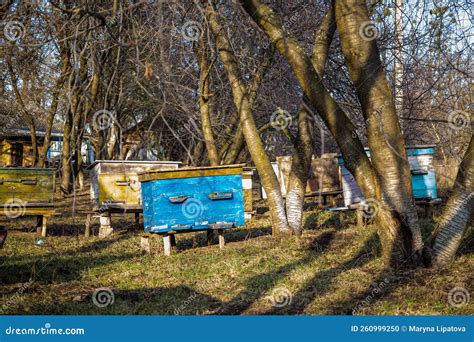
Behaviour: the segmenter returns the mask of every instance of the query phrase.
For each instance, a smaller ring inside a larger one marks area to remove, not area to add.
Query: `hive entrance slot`
[[[232,199],[233,197],[233,196],[232,192],[214,192],[207,195],[210,200],[217,200]]]

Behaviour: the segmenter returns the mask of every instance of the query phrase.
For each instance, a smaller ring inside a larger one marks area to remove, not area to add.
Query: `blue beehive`
[[[156,233],[164,233],[176,231],[231,228],[231,227],[244,225],[244,206],[242,184],[242,165],[231,165],[226,166],[191,168],[186,168],[174,170],[145,172],[138,175],[141,183],[143,211],[145,231]]]
[[[427,146],[407,146],[407,154],[412,176],[412,183],[413,195],[415,199],[423,199],[430,200],[438,198],[435,173],[433,164],[434,150],[435,145],[431,145]]]
[[[435,173],[433,163],[434,151],[435,145],[420,145],[418,146],[407,146],[407,156],[412,176],[412,182],[413,196],[415,200],[434,200],[438,198]],[[345,168],[343,158],[339,154],[338,159],[342,181],[344,200],[345,207],[361,202],[363,198],[362,194],[352,174]],[[365,150],[370,159],[370,151],[367,147]]]

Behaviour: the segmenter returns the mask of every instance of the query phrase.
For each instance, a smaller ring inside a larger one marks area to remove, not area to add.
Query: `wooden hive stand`
[[[170,231],[166,233],[157,234],[151,233],[142,236],[141,241],[141,251],[149,255],[151,252],[150,238],[157,235],[161,235],[163,242],[163,252],[165,256],[170,256],[173,248],[176,248],[177,244],[175,235],[179,233],[196,232],[205,230],[186,230],[182,231]],[[217,228],[215,229],[205,229],[206,233],[207,245],[209,246],[213,244],[214,231],[216,231],[218,236],[218,240],[219,248],[223,249],[225,245],[224,229]]]
[[[112,214],[122,214],[133,213],[135,217],[135,225],[137,229],[140,227],[140,215],[142,212],[141,206],[131,207],[124,208],[119,205],[106,205],[96,210],[86,211],[80,213],[86,215],[85,230],[85,237],[90,237],[92,232],[92,225],[95,220],[98,219],[100,224],[98,237],[105,238],[110,236],[113,234],[114,230],[112,226]]]
[[[51,216],[55,215],[55,209],[54,204],[28,204],[23,207],[18,208],[18,212],[13,215],[17,217],[30,216],[37,216],[36,228],[37,234],[41,235],[42,237],[46,237],[47,233],[47,225],[48,221]],[[9,205],[3,205],[0,209],[0,216],[12,217]]]

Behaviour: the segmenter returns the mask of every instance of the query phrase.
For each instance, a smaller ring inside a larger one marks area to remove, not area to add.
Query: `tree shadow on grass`
[[[217,314],[226,315],[234,315],[243,313],[246,310],[264,294],[273,287],[275,282],[288,275],[291,271],[300,266],[307,264],[326,251],[334,239],[336,233],[335,231],[323,232],[315,238],[310,245],[314,247],[314,250],[303,258],[290,263],[286,264],[271,272],[260,274],[249,279],[246,284],[246,288],[238,294],[227,303],[223,303],[222,307],[218,310]]]
[[[409,277],[403,277],[399,280],[395,282],[393,280],[393,270],[385,269],[378,274],[376,278],[367,289],[360,293],[352,296],[350,299],[340,302],[331,307],[325,314],[334,315],[356,315],[368,305],[373,303],[394,291],[397,288],[408,281]]]
[[[141,255],[141,253],[130,253],[119,255],[104,255],[96,256],[80,255],[84,253],[97,252],[111,246],[111,245],[127,238],[127,234],[123,234],[111,239],[97,240],[87,245],[76,248],[72,248],[58,254],[53,251],[45,255],[26,257],[25,256],[5,258],[3,263],[0,266],[0,284],[11,284],[28,282],[31,278],[36,282],[46,283],[59,282],[65,282],[77,279],[80,279],[82,271],[87,268],[96,267],[129,259]],[[45,248],[43,247],[31,246],[34,248]]]
[[[224,232],[226,243],[238,242],[262,236],[267,236],[272,234],[272,230],[271,227],[265,227],[263,228],[238,228],[226,229]],[[184,250],[198,248],[208,247],[207,242],[207,235],[206,231],[202,231],[192,237],[188,237],[184,238],[180,237],[180,234],[177,234],[177,250],[181,251]],[[212,245],[217,243],[216,234],[214,234]]]
[[[99,289],[90,286],[86,287],[68,288],[66,292],[57,296],[61,301],[39,303],[29,308],[28,314],[68,315],[75,314],[116,315],[135,315],[144,314],[167,315],[192,315],[209,313],[221,306],[221,301],[200,291],[184,285],[181,285],[167,288],[163,287],[149,288],[143,288],[127,290],[110,288],[105,291],[98,292],[94,298],[94,292]],[[22,312],[5,312],[9,314],[22,314]],[[104,306],[100,308],[96,303]],[[21,309],[21,307],[14,310]]]
[[[301,289],[292,296],[292,301],[290,305],[282,307],[274,307],[264,313],[268,315],[285,314],[295,315],[303,313],[307,306],[311,304],[316,297],[321,296],[329,292],[335,279],[341,274],[351,269],[359,267],[367,263],[372,259],[376,257],[380,252],[379,242],[377,234],[373,233],[366,241],[360,250],[356,254],[354,257],[335,268],[320,271],[315,274],[313,278],[306,283],[302,289]]]

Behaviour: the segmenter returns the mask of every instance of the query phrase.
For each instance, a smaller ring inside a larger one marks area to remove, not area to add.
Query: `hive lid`
[[[419,150],[421,151],[429,149],[433,149],[432,151],[427,154],[432,154],[437,146],[438,145],[423,145],[419,144],[421,145],[406,145],[406,150]],[[364,149],[370,158],[370,149],[367,147],[364,148]],[[338,152],[337,157],[340,159],[342,159],[342,154]],[[420,152],[420,154],[423,154],[423,152]]]
[[[54,168],[40,168],[22,167],[0,167],[0,170],[23,170],[40,171],[56,171],[56,169]]]
[[[212,166],[204,167],[189,167],[178,169],[172,170],[168,170],[152,171],[142,172],[138,174],[139,180],[141,182],[164,179],[190,178],[193,177],[214,176],[242,174],[244,164],[235,164],[231,165]]]
[[[110,164],[114,163],[133,164],[145,164],[154,165],[173,164],[177,164],[181,165],[183,163],[179,161],[152,161],[132,160],[97,160],[87,167],[87,169],[91,169],[95,167],[97,164],[101,163]]]

